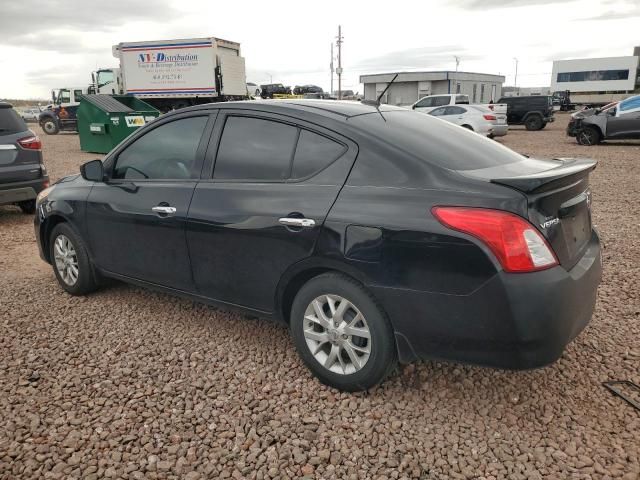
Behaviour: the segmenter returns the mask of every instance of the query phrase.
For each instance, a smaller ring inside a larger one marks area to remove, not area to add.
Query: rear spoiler
[[[525,193],[536,193],[551,190],[557,187],[569,184],[589,175],[597,166],[597,161],[592,159],[557,158],[552,160],[563,162],[556,167],[536,173],[511,177],[490,179],[491,183],[498,184],[514,188]]]

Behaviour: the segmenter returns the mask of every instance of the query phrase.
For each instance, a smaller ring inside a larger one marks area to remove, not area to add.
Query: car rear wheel
[[[27,200],[29,201],[24,201],[20,202],[17,204],[23,213],[28,214],[34,214],[36,209],[36,204],[35,200]]]
[[[304,285],[294,299],[291,311],[290,324],[293,339],[299,354],[306,365],[321,382],[343,391],[358,391],[368,389],[381,382],[395,366],[397,361],[393,331],[383,311],[369,293],[358,283],[346,276],[335,273],[327,273],[314,278]]]
[[[77,234],[66,223],[61,223],[55,226],[51,234],[49,243],[50,257],[55,275],[60,285],[64,290],[73,295],[83,295],[95,290],[97,286],[93,269],[83,242]]]
[[[55,120],[51,119],[47,119],[42,123],[42,127],[45,133],[49,135],[54,135],[59,133],[59,128]]]
[[[583,127],[576,135],[576,139],[578,144],[585,146],[590,146],[598,144],[601,140],[601,137],[599,131],[592,127]]]
[[[543,122],[542,118],[538,115],[531,115],[533,116],[529,116],[525,122],[525,128],[530,131],[535,131],[539,130],[543,128]]]

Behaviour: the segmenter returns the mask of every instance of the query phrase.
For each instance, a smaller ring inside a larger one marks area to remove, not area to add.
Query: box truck
[[[100,69],[92,73],[92,82],[91,93],[106,94],[123,94],[138,97],[163,112],[203,103],[247,99],[245,61],[241,55],[239,43],[213,37],[201,38],[137,42],[122,42],[112,47],[112,53],[119,61],[119,68]]]

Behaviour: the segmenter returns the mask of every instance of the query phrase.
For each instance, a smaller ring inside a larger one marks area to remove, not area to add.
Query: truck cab
[[[88,93],[87,87],[64,87],[52,90],[52,104],[44,111],[40,115],[38,120],[40,125],[46,134],[50,135],[54,135],[62,131],[77,131],[77,119],[76,114],[80,101],[81,95]]]
[[[89,93],[96,94],[122,94],[123,92],[121,73],[119,68],[106,68],[100,69],[91,73],[92,80],[92,84],[89,88]]]

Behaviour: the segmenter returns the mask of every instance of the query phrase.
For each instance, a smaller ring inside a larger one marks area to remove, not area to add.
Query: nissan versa
[[[64,178],[38,196],[35,229],[42,258],[51,264],[59,283],[69,294],[82,295],[94,290],[105,276],[280,320],[288,325],[301,359],[323,383],[348,391],[366,389],[383,380],[396,363],[435,358],[512,369],[538,368],[556,360],[592,317],[601,271],[599,239],[591,224],[589,174],[597,164],[590,160],[528,158],[465,129],[407,109],[358,103],[291,100],[200,105],[169,113],[139,129],[104,158],[83,164],[80,175]]]

